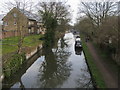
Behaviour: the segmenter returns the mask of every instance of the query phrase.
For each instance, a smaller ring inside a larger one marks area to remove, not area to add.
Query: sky
[[[72,24],[71,22],[72,26],[76,21],[77,14],[78,10],[78,6],[80,3],[80,1],[78,0],[68,0],[68,4],[70,4],[71,8],[72,12],[73,10],[72,15],[72,22],[71,20]]]
[[[77,7],[79,2],[80,4],[80,0],[56,0],[58,1],[67,1],[67,5],[68,4],[71,6],[70,11],[73,11],[71,12],[72,14],[72,19],[71,24],[73,25],[74,24],[76,19],[75,19],[77,16]],[[6,11],[5,13],[5,9],[2,7],[3,3],[10,1],[11,1],[11,2],[15,0],[0,0],[0,14],[3,14],[8,12]],[[39,1],[37,0],[31,0],[35,3],[37,3]],[[44,1],[46,0],[41,0]],[[55,0],[51,0],[54,1],[55,1]],[[49,0],[47,0],[47,1],[48,1]]]
[[[71,7],[71,9],[70,9],[72,13],[72,19],[70,24],[73,25],[74,25],[74,24],[76,21],[78,10],[78,6],[79,6],[81,1],[86,2],[93,2],[98,1],[96,2],[101,1],[109,1],[107,0],[48,0],[51,1],[59,1],[64,2],[62,1],[67,1],[67,2]],[[11,2],[15,0],[0,0],[0,14],[4,14],[6,12],[2,12],[5,11],[3,7],[2,8],[3,4],[4,3],[10,1],[11,1]],[[39,0],[31,0],[35,3],[37,3]],[[111,0],[113,2],[118,1],[120,0]],[[40,0],[42,1],[49,1],[47,0]]]

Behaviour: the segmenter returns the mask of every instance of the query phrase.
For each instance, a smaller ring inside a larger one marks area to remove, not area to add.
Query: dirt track
[[[99,67],[98,68],[100,71],[102,75],[106,85],[108,88],[118,88],[118,74],[115,72],[111,70],[111,66],[110,68],[107,63],[103,61],[101,57],[99,56],[96,50],[92,44],[91,42],[87,42],[87,45],[92,56],[93,56],[95,64]]]

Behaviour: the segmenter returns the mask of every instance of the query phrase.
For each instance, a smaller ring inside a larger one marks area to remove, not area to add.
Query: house
[[[2,39],[2,35],[3,23],[2,18],[6,15],[2,14],[0,16],[0,39]]]
[[[3,20],[3,27],[2,34],[3,38],[8,37],[23,35],[38,34],[42,33],[41,34],[45,31],[45,30],[43,26],[44,26],[41,21],[40,17],[39,16],[28,11],[24,10],[14,7],[11,11],[7,13],[7,15],[3,17],[2,22]]]

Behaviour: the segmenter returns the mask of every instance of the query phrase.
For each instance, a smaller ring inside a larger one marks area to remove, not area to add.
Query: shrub
[[[21,66],[24,62],[26,60],[25,53],[21,53],[23,54],[14,54],[10,59],[10,61],[9,59],[3,67],[3,71],[5,75],[5,77],[9,77],[20,69]]]

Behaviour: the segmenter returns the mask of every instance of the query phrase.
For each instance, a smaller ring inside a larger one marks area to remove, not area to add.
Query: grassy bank
[[[97,84],[95,86],[98,88],[106,88],[106,86],[102,76],[98,69],[93,60],[93,58],[90,52],[89,51],[89,50],[85,42],[84,37],[85,36],[81,35],[82,40],[82,44],[85,55],[89,68],[91,72],[94,84]]]
[[[27,48],[32,49],[32,48],[37,46],[43,42],[40,40],[38,40],[44,36],[42,35],[29,35],[31,36],[26,36],[24,39],[22,47],[24,48],[24,50],[21,54],[13,53],[13,52],[17,51],[17,45],[20,37],[14,37],[6,38],[2,40],[2,55],[4,56],[3,65],[3,70],[5,77],[9,78],[12,74],[16,73],[21,67],[21,66],[24,62],[26,59],[26,58],[25,54],[27,50],[28,52]]]
[[[6,38],[2,40],[2,53],[3,55],[8,53],[15,52],[17,50],[17,46],[19,38],[20,37],[9,37],[11,38]],[[23,47],[30,47],[35,46],[43,42],[38,39],[41,37],[43,37],[43,35],[29,35],[31,36],[27,36],[24,38]]]

